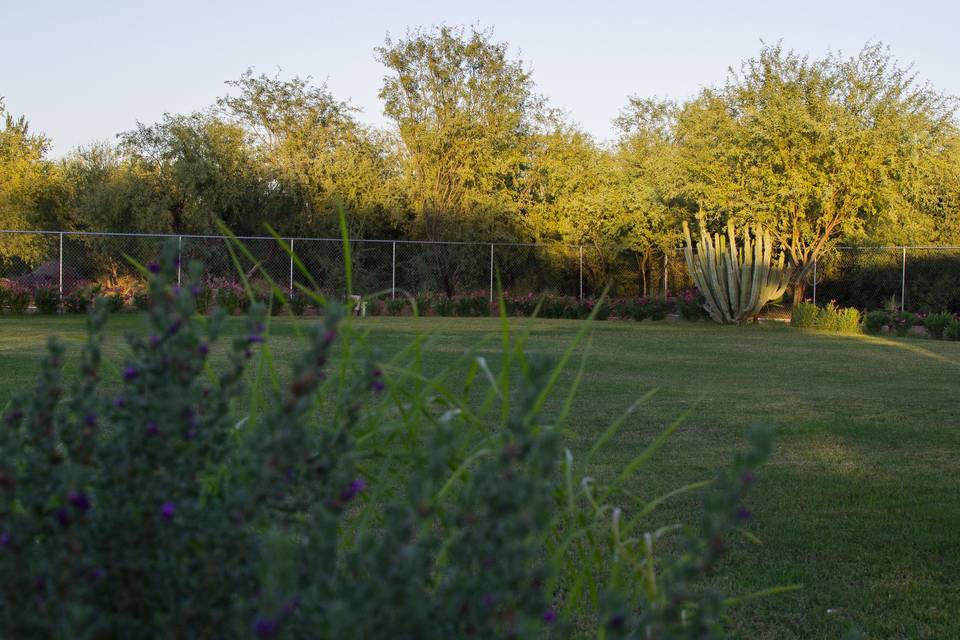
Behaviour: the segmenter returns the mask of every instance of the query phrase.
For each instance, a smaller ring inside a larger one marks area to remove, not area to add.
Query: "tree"
[[[249,69],[239,80],[226,83],[238,93],[224,97],[217,102],[220,113],[247,132],[247,139],[269,177],[269,183],[284,195],[286,206],[293,211],[285,226],[292,231],[307,233],[330,233],[336,231],[337,209],[343,206],[354,232],[362,236],[364,231],[388,235],[395,221],[389,218],[392,204],[390,190],[398,173],[392,141],[381,133],[361,126],[354,118],[356,110],[347,103],[335,99],[325,85],[313,86],[309,79],[293,78],[288,80],[262,75],[256,76]]]
[[[542,101],[534,92],[531,76],[520,61],[509,59],[506,44],[492,41],[492,32],[443,26],[429,31],[415,30],[395,42],[388,37],[384,46],[377,49],[378,59],[389,69],[380,92],[386,116],[395,124],[402,145],[404,187],[414,218],[410,232],[432,240],[512,237],[523,178]]]
[[[739,73],[732,72],[723,90],[707,90],[679,111],[676,133],[682,168],[689,182],[683,196],[695,203],[698,214],[715,223],[730,218],[740,224],[757,221],[768,227],[798,269],[793,298],[802,297],[804,275],[842,234],[856,234],[879,215],[894,194],[908,189],[914,176],[909,168],[926,162],[937,153],[952,127],[953,103],[916,81],[881,45],[868,45],[856,56],[846,59],[834,54],[816,61],[784,50],[779,46],[764,47],[759,56],[745,62]]]
[[[41,134],[32,133],[28,122],[24,116],[15,117],[5,109],[4,101],[0,98],[0,194],[0,229],[19,230],[54,228],[62,194],[62,185],[56,165],[48,161],[45,156],[49,147],[49,140]],[[41,260],[45,253],[43,238],[33,235],[4,235],[0,240],[0,261],[7,261],[13,255],[31,265]]]

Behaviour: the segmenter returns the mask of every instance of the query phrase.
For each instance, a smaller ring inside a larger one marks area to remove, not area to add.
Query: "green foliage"
[[[871,335],[878,335],[882,332],[883,328],[890,323],[890,316],[885,310],[873,310],[864,315],[864,330]]]
[[[856,308],[840,308],[832,302],[822,307],[813,304],[809,302],[802,302],[794,306],[791,315],[791,325],[801,329],[813,329],[844,334],[855,334],[860,332],[861,314]],[[872,333],[874,328],[866,318],[863,322],[868,333]],[[883,322],[887,319],[884,313]]]
[[[29,306],[31,299],[31,294],[29,290],[21,285],[15,283],[8,285],[0,284],[0,289],[2,289],[3,293],[0,299],[9,311],[15,315],[22,315]]]
[[[407,308],[408,302],[405,297],[390,299],[386,304],[387,315],[397,316],[402,315],[403,311]]]
[[[960,318],[954,318],[951,322],[944,330],[943,336],[945,340],[956,341],[960,341]]]
[[[309,305],[309,301],[306,295],[299,292],[294,292],[288,299],[290,309],[293,314],[297,316],[303,316]]]
[[[56,288],[50,287],[39,287],[34,292],[34,303],[39,313],[50,315],[58,312],[60,304],[60,297],[59,292]]]
[[[950,324],[954,321],[954,315],[948,312],[941,312],[928,314],[923,320],[923,324],[932,338],[937,339],[942,339],[945,331]]]
[[[436,301],[436,310],[438,315],[441,316],[446,317],[454,315],[455,307],[454,301],[449,297],[441,294]]]
[[[152,295],[149,290],[139,290],[134,292],[133,297],[133,303],[136,310],[141,312],[146,311],[153,306]]]
[[[360,638],[383,634],[418,638],[567,636],[579,625],[605,637],[705,638],[722,636],[724,609],[732,602],[696,586],[721,558],[729,536],[751,516],[743,500],[770,448],[770,430],[752,429],[749,448],[713,480],[683,487],[671,495],[710,486],[699,526],[651,529],[646,518],[667,496],[619,505],[623,482],[644,465],[682,420],[677,420],[608,485],[585,477],[563,445],[562,426],[541,416],[546,397],[588,325],[556,367],[524,353],[524,339],[505,332],[501,369],[493,372],[478,404],[469,385],[460,393],[443,388],[442,377],[423,385],[419,340],[387,362],[337,306],[327,306],[323,319],[306,328],[302,350],[286,377],[268,388],[247,370],[270,366],[263,304],[253,304],[240,336],[225,337],[223,309],[206,318],[195,313],[201,267],[191,264],[183,288],[174,287],[176,245],[168,245],[149,286],[154,301],[142,335],[132,335],[117,386],[101,386],[113,372],[103,366],[102,329],[108,317],[102,299],[91,316],[76,378],[66,379],[64,345],[52,337],[34,389],[6,409],[0,442],[0,626],[13,637],[161,637],[188,629],[198,636]],[[677,555],[665,554],[665,536],[676,536]],[[618,429],[620,420],[595,444],[588,458]],[[475,373],[482,360],[467,359],[463,365]]]
[[[890,326],[897,336],[903,337],[907,335],[912,327],[916,324],[918,319],[917,315],[911,312],[899,312],[892,315],[890,319]]]

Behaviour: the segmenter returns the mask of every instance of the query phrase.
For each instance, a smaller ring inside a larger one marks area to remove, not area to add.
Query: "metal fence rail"
[[[583,298],[598,296],[607,286],[612,297],[664,296],[693,286],[680,251],[622,251],[610,256],[590,245],[536,244],[362,239],[350,241],[354,290],[365,295],[379,293],[392,297],[408,294],[494,295],[499,282],[512,295],[549,293]],[[214,235],[0,230],[0,277],[34,288],[54,286],[62,296],[93,282],[127,292],[144,286],[138,271],[130,265],[127,256],[143,264],[156,259],[164,242],[176,242],[183,265],[195,260],[203,263],[206,277],[217,280],[237,281],[238,275],[226,245],[228,238]],[[808,295],[814,302],[832,300],[844,306],[875,308],[893,303],[903,309],[960,311],[960,247],[891,247],[863,248],[841,247],[817,261],[807,278]],[[284,237],[320,288],[331,293],[345,290],[343,245],[340,238]],[[244,257],[241,266],[255,279],[262,273],[292,291],[309,282],[275,238],[267,236],[237,237],[253,260]]]

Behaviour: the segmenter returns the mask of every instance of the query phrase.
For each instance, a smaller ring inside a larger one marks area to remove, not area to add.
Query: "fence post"
[[[391,291],[391,299],[395,299],[396,283],[396,241],[392,241],[392,268]]]
[[[181,275],[182,253],[182,236],[178,236],[178,246],[177,269],[177,282],[178,288],[181,284]]]
[[[494,269],[494,245],[492,242],[490,245],[490,290],[489,297],[491,304],[493,301],[493,291]]]
[[[583,245],[579,245],[579,297],[582,301],[583,297]]]
[[[289,242],[290,255],[289,264],[289,293],[292,297],[294,288],[293,281],[293,261],[294,239],[290,237]]]
[[[905,280],[906,258],[906,245],[902,249],[902,263],[901,286],[901,312],[905,311]]]
[[[812,301],[814,305],[816,305],[817,299],[817,261],[814,257],[813,264],[813,286]]]
[[[63,232],[59,232],[59,257],[58,261],[59,283],[58,288],[60,301],[62,305],[63,295]]]
[[[668,289],[668,254],[665,250],[664,253],[663,280],[664,299],[666,300],[669,294]]]

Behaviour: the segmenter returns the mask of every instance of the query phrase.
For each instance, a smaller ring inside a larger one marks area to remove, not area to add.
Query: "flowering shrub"
[[[470,382],[461,394],[442,388],[442,377],[423,385],[419,339],[403,352],[405,360],[384,362],[365,334],[352,328],[341,307],[333,306],[312,326],[290,374],[266,389],[246,371],[267,337],[262,303],[253,304],[238,333],[231,333],[222,309],[207,318],[195,314],[200,268],[191,264],[186,287],[172,287],[177,245],[169,244],[150,281],[151,307],[144,335],[133,337],[116,387],[104,388],[101,347],[106,306],[98,300],[74,381],[66,380],[64,346],[52,338],[33,392],[16,400],[3,417],[0,439],[0,626],[9,637],[225,637],[352,638],[568,637],[576,625],[604,637],[719,638],[727,600],[693,585],[723,554],[726,538],[751,517],[743,499],[771,445],[768,430],[752,430],[749,449],[711,483],[700,526],[654,529],[647,517],[663,499],[616,504],[624,483],[663,443],[677,421],[608,486],[584,477],[562,442],[563,426],[539,415],[560,368],[526,354],[505,328],[502,370],[489,373],[493,401],[473,408]],[[659,541],[666,535],[679,536],[676,555],[663,555]],[[327,364],[337,344],[337,366]],[[673,493],[704,487],[700,482]]]
[[[143,312],[149,310],[153,305],[152,297],[149,290],[138,290],[133,293],[133,303],[135,310]]]
[[[54,314],[58,311],[60,303],[59,291],[55,288],[51,287],[38,287],[34,292],[34,302],[38,312],[42,314]]]
[[[249,307],[249,301],[246,293],[240,285],[235,282],[223,280],[209,280],[208,285],[215,293],[215,299],[216,305],[223,309],[229,315],[233,315]]]
[[[705,299],[695,288],[683,290],[674,300],[677,312],[681,318],[690,321],[698,321],[709,317],[705,309]]]
[[[890,319],[890,323],[891,329],[895,332],[897,336],[904,337],[909,333],[910,328],[915,325],[918,319],[914,313],[904,311],[894,314]]]
[[[25,287],[16,283],[12,283],[4,287],[3,302],[10,312],[16,315],[20,315],[24,313],[29,306],[31,299],[31,292]]]
[[[64,310],[69,313],[86,313],[89,309],[99,291],[99,285],[86,281],[80,281],[75,283],[71,290],[65,294],[63,300]]]
[[[954,341],[960,341],[960,317],[955,317],[945,329],[943,335],[943,339]]]

